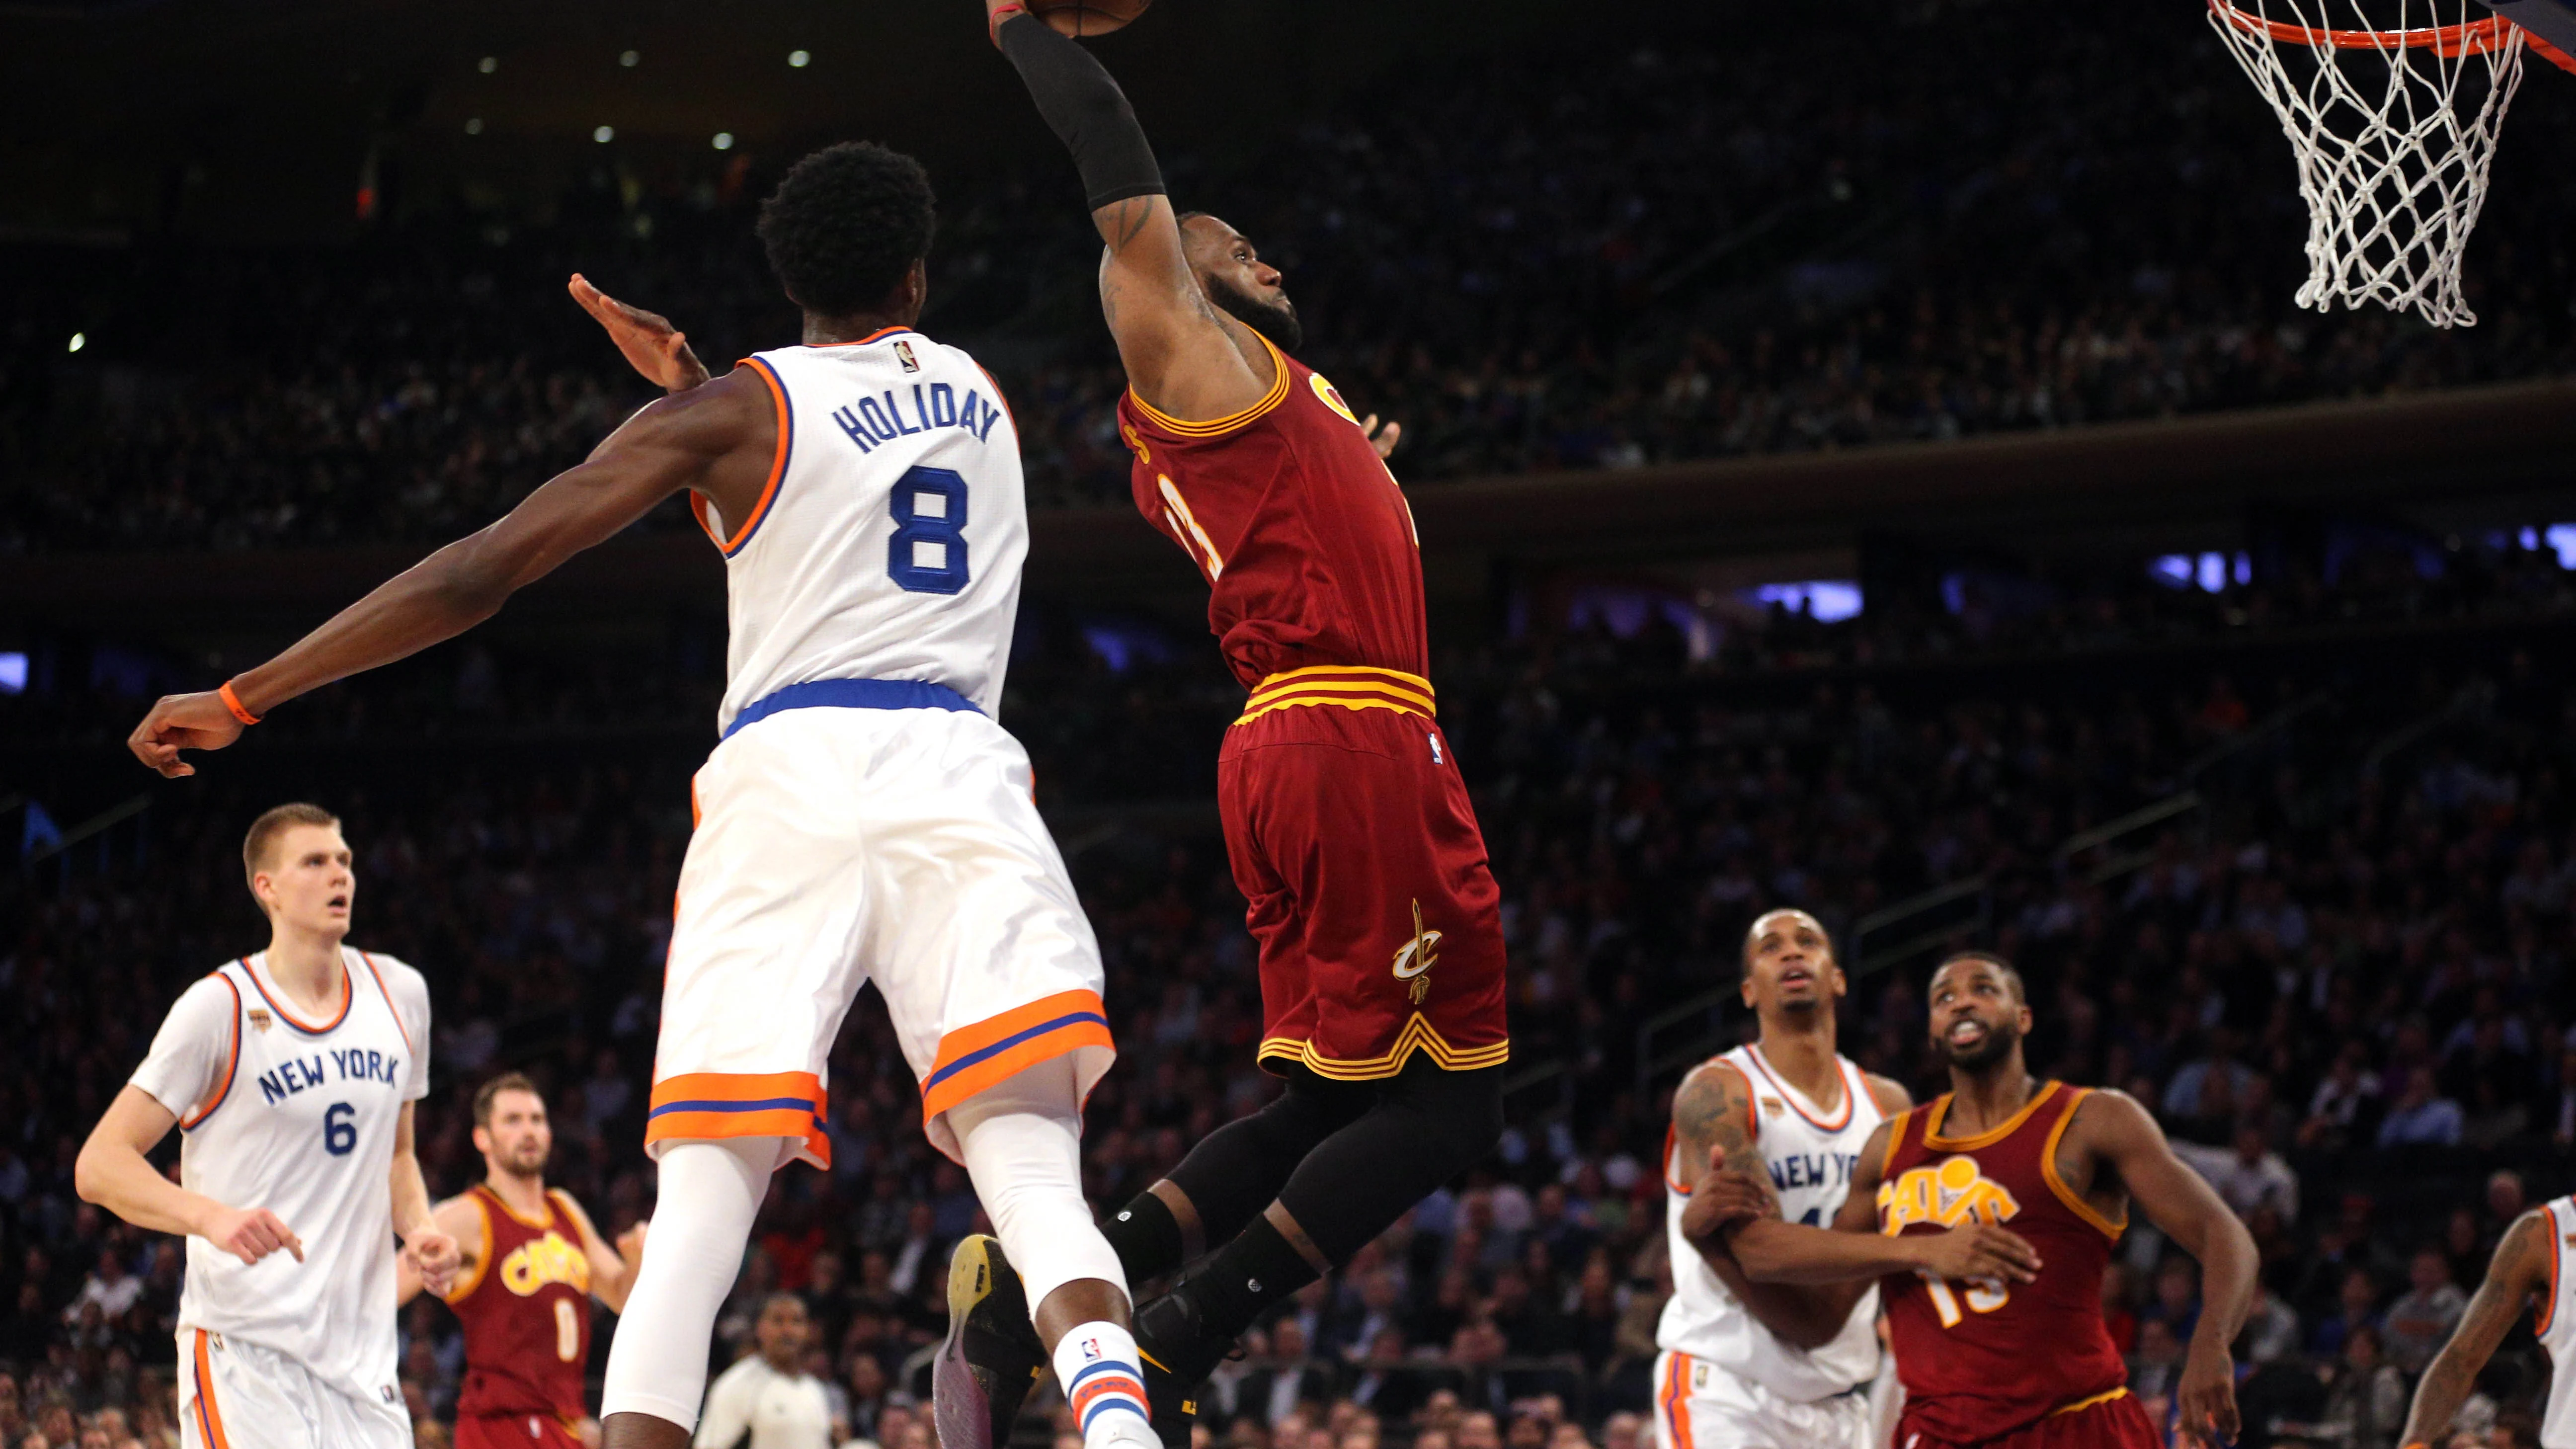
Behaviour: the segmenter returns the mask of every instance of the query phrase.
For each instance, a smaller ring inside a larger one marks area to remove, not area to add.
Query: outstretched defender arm
[[[2187,1441],[2210,1445],[2233,1441],[2239,1429],[2231,1345],[2251,1309],[2260,1257],[2247,1229],[2203,1178],[2177,1158],[2163,1132],[2145,1108],[2122,1092],[2104,1090],[2091,1093],[2077,1109],[2081,1117],[2072,1136],[2118,1178],[2137,1208],[2202,1266],[2204,1303],[2176,1389],[2179,1434]]]
[[[2556,1245],[2551,1213],[2546,1207],[2529,1210],[2513,1223],[2493,1254],[2488,1271],[2452,1335],[2428,1367],[2417,1388],[2401,1442],[2412,1449],[2441,1442],[2488,1360],[2533,1295],[2550,1291]],[[2542,1314],[2552,1311],[2544,1301]]]
[[[1989,1278],[2030,1282],[2042,1264],[2029,1242],[2002,1228],[1975,1221],[1938,1234],[1888,1236],[1878,1233],[1876,1198],[1894,1121],[1881,1123],[1863,1147],[1847,1195],[1830,1228],[1787,1223],[1779,1218],[1765,1172],[1748,1173],[1717,1161],[1695,1187],[1683,1220],[1683,1234],[1695,1242],[1705,1234],[1722,1234],[1744,1275],[1753,1282],[1808,1285],[1830,1315],[1847,1316],[1870,1282],[1893,1273],[1922,1272],[1950,1280]]]
[[[231,680],[232,703],[214,691],[163,697],[129,737],[128,746],[142,762],[170,779],[195,773],[180,752],[229,746],[249,723],[276,705],[331,682],[397,660],[459,634],[495,614],[514,592],[553,570],[569,557],[616,534],[672,494],[691,488],[714,496],[728,518],[737,516],[763,485],[777,427],[766,385],[746,369],[652,403],[612,434],[582,463],[546,482],[499,521],[438,551],[381,586],[272,659]]]
[[[1263,352],[1248,328],[1212,306],[1193,272],[1155,158],[1128,102],[1115,81],[1081,45],[1025,13],[1018,0],[985,0],[991,38],[1020,73],[1043,117],[1072,153],[1081,173],[1093,221],[1107,247],[1099,280],[1103,307],[1132,389],[1149,405],[1186,419],[1216,419],[1256,404],[1272,380],[1249,359]]]

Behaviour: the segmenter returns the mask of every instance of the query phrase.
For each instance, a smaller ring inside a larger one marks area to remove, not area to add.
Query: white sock
[[[1021,1276],[1032,1313],[1059,1287],[1079,1280],[1100,1279],[1124,1290],[1123,1267],[1095,1222],[1081,1185],[1079,1095],[1075,1085],[1075,1059],[1069,1054],[1036,1065],[954,1106],[947,1114],[977,1194],[1012,1265]]]
[[[1137,1347],[1129,1330],[1104,1320],[1080,1324],[1066,1333],[1053,1352],[1053,1367],[1088,1449],[1100,1449],[1113,1442],[1160,1444],[1152,1431]]]
[[[658,1196],[646,1252],[611,1346],[601,1405],[601,1417],[620,1412],[644,1413],[693,1430],[704,1394],[713,1326],[736,1280],[753,1223],[780,1155],[780,1138],[765,1137],[673,1143],[663,1151],[658,1170]]]

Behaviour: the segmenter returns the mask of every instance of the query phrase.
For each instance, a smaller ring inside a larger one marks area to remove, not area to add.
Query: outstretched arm
[[[2478,1376],[2534,1292],[2549,1292],[2556,1246],[2551,1212],[2545,1207],[2528,1211],[2511,1226],[2494,1254],[2485,1277],[2448,1342],[2431,1362],[2418,1386],[2401,1442],[2410,1447],[2441,1442]]]
[[[1242,324],[1222,315],[1208,300],[1194,275],[1153,153],[1121,89],[1080,44],[1025,13],[1018,0],[985,0],[992,39],[1018,70],[1045,120],[1074,155],[1094,222],[1106,246],[1100,279],[1103,308],[1133,390],[1149,405],[1187,419],[1216,419],[1258,403],[1271,381],[1245,354],[1260,351]]]
[[[2139,1103],[2117,1091],[2095,1091],[2076,1110],[2084,1116],[2082,1142],[2116,1172],[2138,1208],[2202,1266],[2204,1303],[2177,1388],[2180,1433],[2191,1442],[2213,1445],[2234,1440],[2239,1427],[2230,1347],[2250,1311],[2260,1259],[2249,1233],[2205,1180],[2177,1158],[2160,1127]]]
[[[436,1228],[456,1244],[455,1275],[460,1276],[472,1273],[488,1249],[484,1216],[470,1195],[460,1195],[438,1203],[433,1212]],[[396,1267],[397,1305],[406,1304],[425,1287],[420,1267],[410,1254],[398,1254]],[[453,1279],[438,1296],[443,1298],[457,1288]]]
[[[718,381],[656,401],[611,435],[587,460],[539,487],[502,519],[442,549],[372,592],[272,659],[230,680],[225,690],[163,697],[129,737],[129,747],[142,762],[170,779],[194,774],[181,750],[223,748],[272,707],[323,685],[399,659],[455,636],[497,612],[512,593],[552,571],[567,558],[614,535],[672,494],[692,487],[715,494],[720,503],[747,490],[731,473],[764,471],[775,425],[766,386],[746,368]]]
[[[1717,1061],[1694,1070],[1677,1089],[1673,1108],[1675,1165],[1695,1183],[1719,1170],[1759,1179],[1767,1172],[1756,1141],[1749,1084],[1734,1066]],[[1723,1234],[1695,1202],[1683,1210],[1683,1235],[1725,1286],[1763,1326],[1785,1342],[1813,1349],[1831,1341],[1839,1333],[1860,1293],[1752,1282],[1737,1262]]]

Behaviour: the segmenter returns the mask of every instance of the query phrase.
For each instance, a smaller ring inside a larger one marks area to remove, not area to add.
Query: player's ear
[[[471,1136],[472,1144],[478,1152],[488,1154],[492,1149],[492,1137],[488,1126],[478,1125],[472,1129]]]
[[[1831,994],[1837,998],[1847,996],[1849,987],[1848,977],[1837,960],[1829,958],[1828,962],[1831,984]]]

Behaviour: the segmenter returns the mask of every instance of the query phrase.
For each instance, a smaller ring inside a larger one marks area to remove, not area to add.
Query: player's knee
[[[1415,1113],[1421,1120],[1421,1143],[1444,1160],[1443,1180],[1476,1164],[1498,1143],[1504,1126],[1503,1067],[1497,1066],[1464,1072],[1437,1071],[1428,1074],[1413,1095]]]

